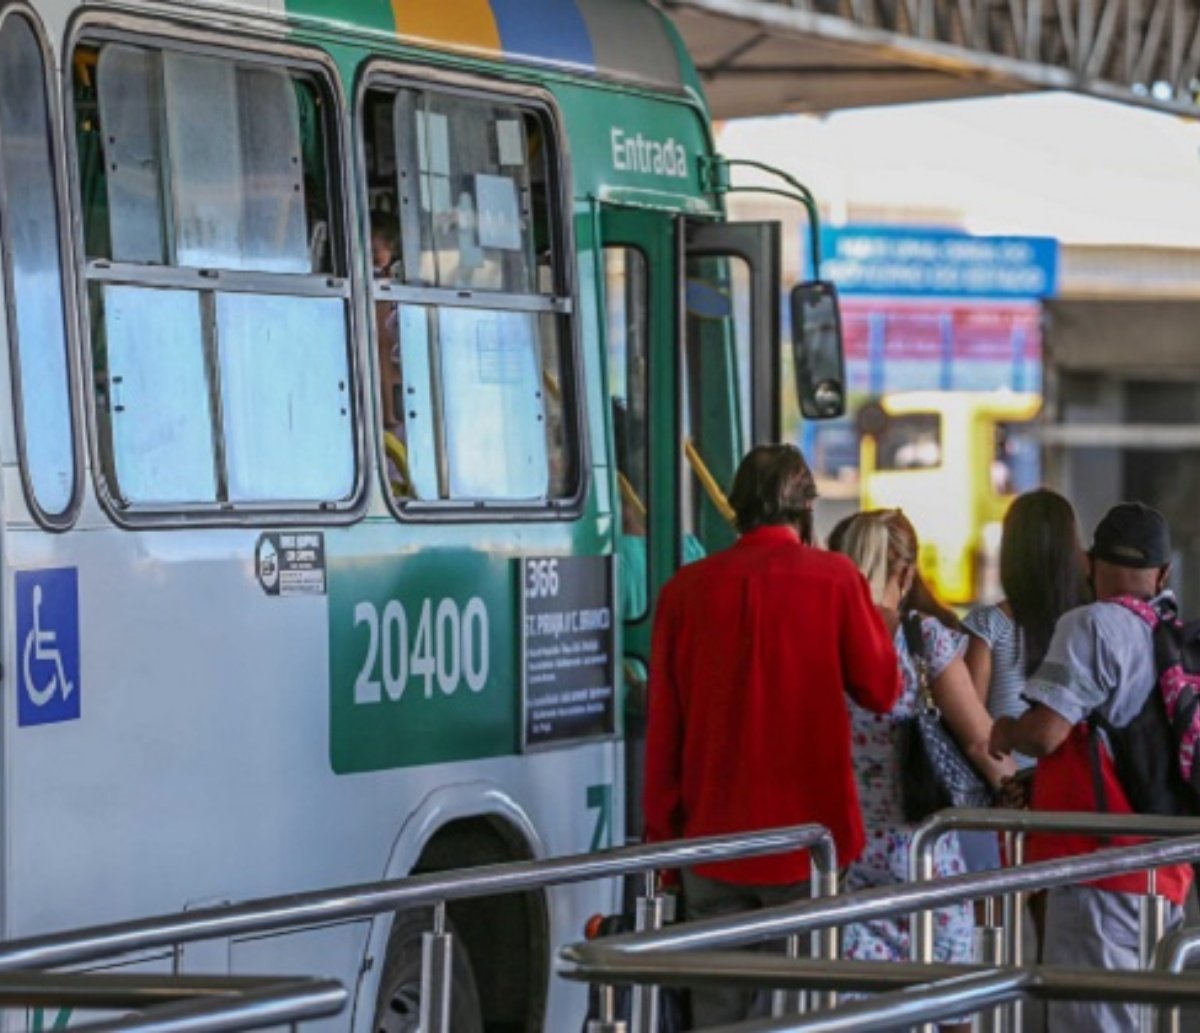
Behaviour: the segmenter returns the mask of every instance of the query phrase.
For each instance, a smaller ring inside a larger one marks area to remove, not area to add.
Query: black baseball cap
[[[1171,557],[1171,545],[1169,528],[1163,515],[1155,509],[1139,502],[1125,502],[1112,507],[1101,520],[1095,529],[1090,556],[1118,566],[1141,569],[1159,568],[1169,565]]]

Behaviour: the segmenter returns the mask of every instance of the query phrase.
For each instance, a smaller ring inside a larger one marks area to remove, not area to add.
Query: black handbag
[[[896,728],[896,741],[900,773],[902,808],[905,820],[910,823],[918,823],[937,811],[949,807],[988,807],[993,801],[993,791],[964,754],[943,722],[933,698],[920,614],[910,611],[902,620],[905,641],[918,676],[918,695],[915,715],[901,722]]]

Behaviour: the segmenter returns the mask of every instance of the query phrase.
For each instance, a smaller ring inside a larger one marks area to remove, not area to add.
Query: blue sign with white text
[[[78,571],[73,568],[31,571],[17,571],[16,576],[16,619],[18,678],[18,722],[21,727],[77,720],[81,715],[80,654]]]
[[[822,278],[834,281],[840,294],[903,297],[979,298],[993,300],[1035,300],[1054,296],[1058,289],[1059,245],[1054,238],[973,236],[960,231],[872,225],[851,225],[843,227],[821,227]]]

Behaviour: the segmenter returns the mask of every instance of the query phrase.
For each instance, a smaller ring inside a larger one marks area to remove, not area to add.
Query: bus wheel
[[[376,1033],[417,1033],[420,1027],[422,948],[423,934],[432,928],[432,913],[429,908],[395,914],[381,980],[379,999],[374,1027]],[[461,941],[455,936],[450,996],[451,1004],[450,1029],[455,1033],[482,1033],[483,1026],[478,993],[473,970]],[[453,926],[448,922],[448,930],[453,934]]]

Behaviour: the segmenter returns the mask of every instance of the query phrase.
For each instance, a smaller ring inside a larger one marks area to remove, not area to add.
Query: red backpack
[[[1099,809],[1108,810],[1101,774],[1096,731],[1103,730],[1109,744],[1116,775],[1135,813],[1187,816],[1200,816],[1200,689],[1200,622],[1182,623],[1172,602],[1162,600],[1156,605],[1129,596],[1108,600],[1126,608],[1152,628],[1157,679],[1140,712],[1125,726],[1117,728],[1095,711],[1089,720],[1093,777]]]

